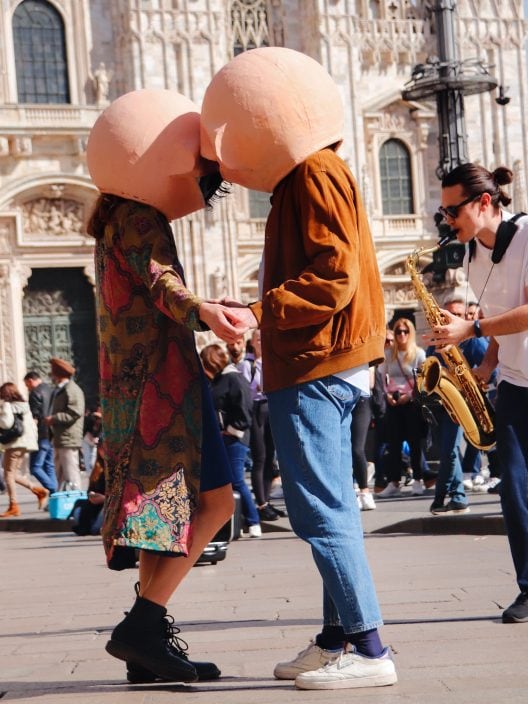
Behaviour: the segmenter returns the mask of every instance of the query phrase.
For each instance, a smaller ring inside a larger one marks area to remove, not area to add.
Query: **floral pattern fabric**
[[[145,549],[173,555],[188,554],[191,522],[199,494],[202,434],[201,386],[203,382],[193,331],[202,329],[198,314],[201,301],[186,288],[169,223],[161,213],[151,207],[131,201],[125,201],[115,210],[95,248],[99,339],[99,366],[104,445],[106,457],[106,491],[105,518],[102,533],[109,568],[119,569],[128,564],[121,547]]]

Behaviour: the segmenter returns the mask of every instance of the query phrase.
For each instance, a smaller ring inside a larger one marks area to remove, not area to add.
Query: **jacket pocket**
[[[325,323],[287,330],[282,330],[274,329],[272,335],[272,348],[275,354],[280,358],[286,361],[294,361],[312,359],[317,359],[326,357],[332,346],[332,340],[333,318]]]

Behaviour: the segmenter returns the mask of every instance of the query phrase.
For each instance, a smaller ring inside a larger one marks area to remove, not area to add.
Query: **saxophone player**
[[[431,342],[438,346],[457,344],[471,337],[489,336],[491,340],[485,357],[474,373],[485,382],[497,366],[499,379],[496,409],[496,428],[497,450],[502,470],[501,503],[518,585],[520,591],[516,599],[501,615],[504,623],[528,623],[528,425],[526,419],[528,404],[528,265],[528,218],[522,214],[514,215],[503,210],[511,201],[503,187],[512,182],[512,171],[504,166],[491,172],[478,164],[468,163],[456,167],[443,178],[440,212],[461,243],[468,244],[464,265],[469,283],[484,313],[484,319],[466,320],[445,312],[448,323],[433,325]]]

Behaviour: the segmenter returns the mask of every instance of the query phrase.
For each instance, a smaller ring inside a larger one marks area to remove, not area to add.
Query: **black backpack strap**
[[[495,244],[491,258],[493,263],[496,264],[501,261],[515,234],[518,228],[516,221],[527,213],[519,212],[512,217],[511,219],[502,221],[497,230]]]

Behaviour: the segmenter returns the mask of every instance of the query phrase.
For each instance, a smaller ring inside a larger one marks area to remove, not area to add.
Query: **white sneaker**
[[[281,662],[276,665],[273,673],[275,678],[280,679],[293,680],[302,673],[315,670],[322,667],[328,663],[331,663],[338,659],[342,653],[342,649],[336,650],[329,650],[323,649],[316,645],[315,641],[311,640],[309,646],[305,649],[299,652],[293,660],[285,662]]]
[[[250,538],[259,538],[262,536],[262,532],[260,524],[253,524],[255,525],[250,525],[248,528],[248,533]]]
[[[479,492],[484,493],[487,491],[485,478],[480,474],[474,477],[472,481],[473,484],[472,489],[475,492]]]
[[[388,647],[379,658],[371,658],[358,654],[351,645],[347,645],[347,650],[342,653],[338,659],[316,670],[302,673],[296,677],[295,684],[297,688],[311,690],[328,690],[383,686],[394,684],[397,680],[395,666]]]
[[[467,476],[467,477],[463,479],[463,485],[465,490],[471,491],[473,488],[473,481],[470,476]]]
[[[419,496],[423,495],[424,491],[424,487],[422,481],[420,480],[414,480],[411,489],[411,495],[414,496]]]
[[[500,478],[496,477],[492,477],[483,485],[482,490],[487,492],[490,493],[499,493],[497,492],[492,491],[500,484],[501,480]]]
[[[376,509],[376,505],[372,493],[368,492],[364,493],[359,493],[357,498],[360,510],[364,511]]]
[[[399,487],[400,486],[396,486],[391,482],[384,488],[381,492],[377,494],[378,497],[385,498],[392,497],[401,496],[401,493]]]

